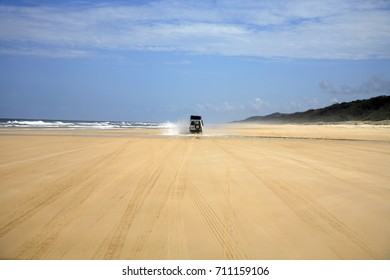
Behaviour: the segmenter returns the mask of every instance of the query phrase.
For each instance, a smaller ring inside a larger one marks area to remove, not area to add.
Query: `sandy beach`
[[[103,130],[0,130],[0,259],[240,259],[390,259],[390,126],[350,125],[246,125],[206,128],[204,135],[173,135],[161,129]]]

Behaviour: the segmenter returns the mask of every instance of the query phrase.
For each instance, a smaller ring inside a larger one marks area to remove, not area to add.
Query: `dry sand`
[[[5,259],[390,259],[390,126],[258,126],[250,125],[208,129],[203,136],[181,136],[165,135],[159,130],[89,131],[44,131],[0,130],[0,258]]]

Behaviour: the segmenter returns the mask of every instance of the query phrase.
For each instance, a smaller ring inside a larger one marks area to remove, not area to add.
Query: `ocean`
[[[69,130],[76,129],[136,129],[143,128],[150,129],[167,128],[169,125],[169,123],[143,122],[119,121],[92,121],[60,120],[21,119],[0,119],[0,129],[11,129],[15,128],[20,129],[65,129]]]

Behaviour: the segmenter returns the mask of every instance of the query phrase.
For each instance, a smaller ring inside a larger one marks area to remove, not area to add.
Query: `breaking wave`
[[[0,128],[5,128],[10,129],[14,128],[31,129],[117,129],[140,128],[165,128],[164,124],[160,123],[148,122],[139,122],[117,121],[76,121],[54,120],[20,120],[0,119]]]

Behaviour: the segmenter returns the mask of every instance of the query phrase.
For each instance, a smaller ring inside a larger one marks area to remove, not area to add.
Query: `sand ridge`
[[[68,131],[6,130],[0,132],[0,258],[5,259],[390,259],[390,174],[390,137],[388,127],[340,126],[252,126],[211,127],[204,136],[170,135],[158,130]]]

